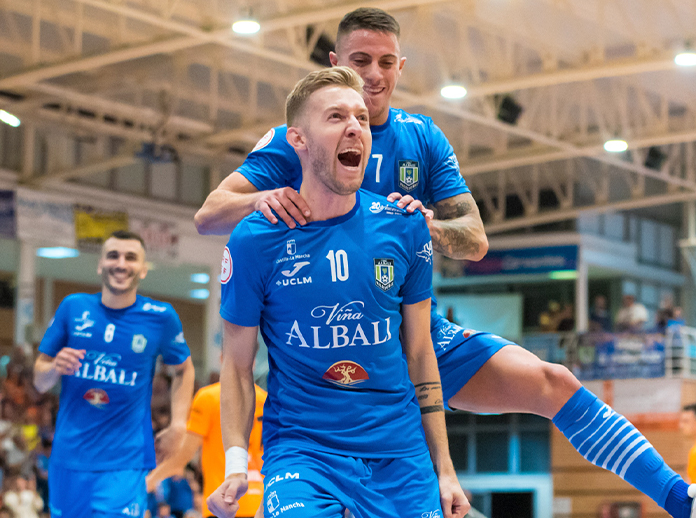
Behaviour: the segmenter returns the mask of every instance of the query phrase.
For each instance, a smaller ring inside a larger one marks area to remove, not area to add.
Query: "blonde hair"
[[[348,67],[342,66],[337,66],[312,72],[298,82],[288,96],[286,102],[286,122],[288,127],[293,126],[298,117],[304,108],[311,94],[322,88],[332,86],[342,86],[350,88],[354,90],[362,96],[364,82],[354,70]]]

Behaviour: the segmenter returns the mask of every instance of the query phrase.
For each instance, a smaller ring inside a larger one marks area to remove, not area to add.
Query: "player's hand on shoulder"
[[[83,360],[87,351],[83,349],[80,350],[67,347],[64,347],[59,351],[54,360],[55,368],[58,373],[62,375],[73,375],[82,365],[81,360]]]
[[[433,220],[434,212],[430,209],[426,208],[420,200],[415,199],[410,195],[406,195],[402,196],[399,192],[394,192],[387,197],[388,201],[393,202],[398,200],[397,205],[400,208],[406,208],[407,212],[412,213],[417,210],[422,213],[427,221]]]
[[[275,189],[276,190],[265,191],[262,195],[256,202],[254,208],[262,213],[271,223],[276,224],[279,218],[284,221],[289,228],[295,228],[297,223],[304,225],[307,223],[306,218],[310,216],[310,211],[308,206],[299,193],[290,187]]]
[[[469,502],[455,474],[453,473],[449,475],[441,474],[438,478],[439,482],[441,503],[444,518],[463,518],[469,511],[471,507]]]
[[[230,474],[223,482],[208,498],[206,502],[210,511],[219,518],[233,518],[239,509],[238,501],[247,492],[248,483],[246,475],[241,472],[236,474]]]

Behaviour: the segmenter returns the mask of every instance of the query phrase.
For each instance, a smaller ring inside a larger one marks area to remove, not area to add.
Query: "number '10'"
[[[348,260],[346,252],[343,250],[339,250],[335,252],[331,250],[326,257],[330,260],[332,281],[332,282],[336,282],[337,280],[344,281],[348,279],[349,275]]]

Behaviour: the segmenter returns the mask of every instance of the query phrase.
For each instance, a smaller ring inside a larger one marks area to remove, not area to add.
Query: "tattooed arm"
[[[481,260],[488,250],[488,242],[478,208],[471,194],[467,193],[450,197],[435,203],[435,218],[428,222],[434,249],[450,258],[460,260],[466,259],[476,261]]]
[[[445,517],[463,517],[468,511],[470,506],[459,484],[450,456],[445,423],[443,398],[437,363],[429,332],[430,308],[430,299],[414,304],[403,304],[402,309],[403,322],[401,328],[403,348],[406,355],[410,379],[414,385],[420,408],[423,427],[433,463],[435,467],[440,487],[441,501]]]

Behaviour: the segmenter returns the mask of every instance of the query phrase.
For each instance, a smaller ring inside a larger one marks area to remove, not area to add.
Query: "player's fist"
[[[210,496],[206,501],[209,509],[213,514],[219,518],[233,518],[239,509],[238,500],[247,492],[248,484],[246,474],[241,473],[230,474],[223,482]]]
[[[310,214],[309,208],[305,201],[298,192],[289,187],[282,188],[263,192],[260,198],[257,199],[254,208],[262,213],[271,223],[276,224],[279,216],[289,228],[295,228],[296,224],[305,225]]]
[[[79,350],[67,347],[64,347],[59,351],[54,360],[55,368],[58,373],[62,375],[73,375],[82,365],[81,360],[84,359],[86,351],[84,350]]]
[[[455,474],[449,475],[442,474],[438,477],[439,481],[441,504],[443,512],[444,518],[463,518],[469,511],[471,507],[461,487]]]

